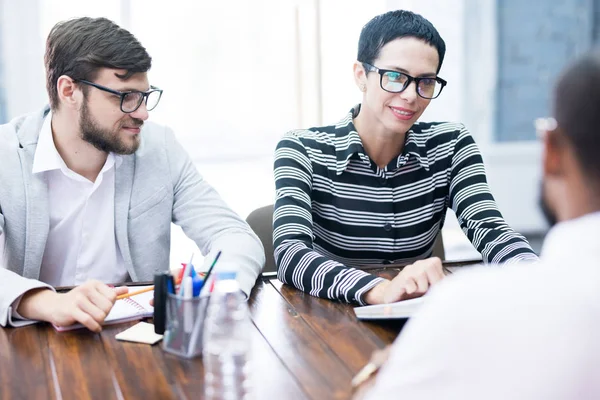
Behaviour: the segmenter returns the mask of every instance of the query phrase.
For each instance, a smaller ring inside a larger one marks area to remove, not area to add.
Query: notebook
[[[354,311],[358,319],[399,319],[408,318],[416,312],[420,308],[424,301],[424,297],[406,300],[393,303],[358,307],[354,308]]]
[[[102,325],[109,325],[133,321],[153,316],[154,309],[149,302],[153,297],[154,291],[150,291],[122,299],[117,300]],[[84,326],[78,323],[71,325],[62,327],[54,326],[57,331],[65,331],[84,328]],[[130,290],[139,290],[149,287],[147,286],[141,286],[137,287],[131,287]]]

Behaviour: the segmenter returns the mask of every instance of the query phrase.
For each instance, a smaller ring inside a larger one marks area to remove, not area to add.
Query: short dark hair
[[[583,56],[567,67],[559,79],[555,88],[554,99],[554,115],[560,130],[573,147],[576,158],[581,166],[581,170],[590,185],[600,191],[600,53],[596,51]]]
[[[127,79],[135,73],[146,72],[151,68],[151,57],[138,40],[129,32],[106,18],[95,18],[83,17],[58,23],[52,29],[47,39],[45,56],[46,84],[52,110],[57,109],[59,104],[57,89],[57,81],[60,76],[66,75],[76,80],[82,80],[94,81],[100,68],[123,69],[127,70],[126,75],[118,75],[122,79]],[[84,93],[88,88],[84,86]]]
[[[433,25],[426,19],[420,15],[406,10],[394,10],[377,16],[370,20],[362,29],[359,40],[357,60],[364,63],[372,64],[378,58],[381,48],[388,43],[398,38],[411,37],[422,40],[426,43],[436,48],[439,58],[437,73],[441,68],[446,49],[445,43]]]

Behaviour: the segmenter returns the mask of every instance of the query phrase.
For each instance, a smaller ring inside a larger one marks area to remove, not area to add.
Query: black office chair
[[[266,262],[262,273],[271,272],[276,272],[277,270],[274,257],[273,238],[273,205],[268,205],[259,208],[251,212],[246,219],[247,222],[261,241],[264,247]]]

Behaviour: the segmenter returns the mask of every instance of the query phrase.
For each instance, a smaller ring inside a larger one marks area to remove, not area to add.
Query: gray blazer
[[[264,265],[265,259],[261,242],[246,223],[227,206],[217,193],[200,175],[186,152],[176,140],[170,129],[147,121],[141,131],[141,146],[135,154],[123,156],[123,161],[116,170],[115,189],[115,235],[129,275],[133,281],[152,281],[154,273],[168,270],[169,262],[171,222],[181,226],[185,234],[196,243],[206,257],[206,262],[211,262],[218,250],[223,251],[216,269],[235,269],[242,290],[248,295]],[[38,280],[49,228],[48,193],[44,174],[32,175],[32,166],[39,133],[49,109],[45,107],[42,111],[17,118],[7,124],[0,126],[0,231],[5,237],[4,265],[0,266],[0,325],[20,325],[19,320],[11,321],[12,305],[27,290],[49,286]]]

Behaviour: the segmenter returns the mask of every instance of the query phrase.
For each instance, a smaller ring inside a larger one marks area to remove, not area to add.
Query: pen
[[[374,352],[370,360],[358,373],[352,380],[351,384],[354,389],[366,382],[374,374],[381,368],[388,358],[391,347],[387,346],[386,348]]]
[[[192,279],[189,275],[183,278],[181,293],[183,291],[184,305],[184,329],[186,333],[191,333],[193,326],[193,310],[191,300],[193,297],[193,284]]]
[[[129,292],[125,294],[117,296],[117,300],[128,298],[135,295],[148,292],[154,290],[154,286],[153,285],[146,288],[131,292]]]
[[[352,387],[356,388],[365,382],[378,370],[380,366],[372,362],[367,363],[351,381]]]
[[[175,288],[175,283],[172,275],[170,273],[167,279],[167,293],[171,294],[175,294],[176,293]]]
[[[204,275],[204,280],[203,287],[205,287],[208,282],[208,280],[221,254],[221,250],[219,250],[213,262],[207,271],[205,277]]]
[[[180,277],[180,281],[183,283],[183,281],[186,277],[191,276],[190,270],[193,270],[193,266],[192,262],[194,254],[192,253],[190,260],[182,271]],[[182,284],[179,291],[180,293],[178,294],[182,295],[182,289],[184,289],[183,284]]]
[[[204,280],[198,275],[194,276],[196,277],[192,277],[193,287],[193,297],[198,297],[202,288],[204,284]]]

